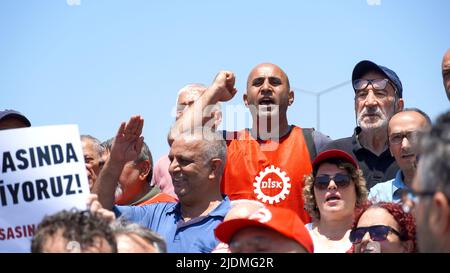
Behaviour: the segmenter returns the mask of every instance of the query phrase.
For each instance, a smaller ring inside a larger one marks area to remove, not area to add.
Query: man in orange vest
[[[227,141],[227,157],[225,170],[221,185],[222,192],[228,195],[231,200],[242,199],[250,199],[257,200],[269,206],[287,207],[295,211],[304,222],[309,222],[309,216],[303,208],[302,190],[304,184],[303,177],[311,172],[311,160],[319,149],[330,141],[328,137],[313,130],[306,130],[288,123],[287,116],[287,109],[294,101],[294,92],[290,88],[289,80],[285,72],[276,65],[268,63],[258,64],[251,72],[247,81],[247,92],[243,96],[244,102],[252,116],[252,128],[234,132],[224,132],[223,134]],[[204,114],[205,110],[220,101],[228,101],[238,92],[234,87],[235,80],[234,73],[227,71],[222,71],[216,77],[213,83],[202,96],[177,122],[172,131],[173,138],[177,134],[201,125],[199,115]]]

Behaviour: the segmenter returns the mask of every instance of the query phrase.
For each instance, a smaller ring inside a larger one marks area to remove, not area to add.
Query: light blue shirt
[[[411,193],[410,188],[404,183],[401,170],[398,170],[395,178],[385,182],[379,183],[374,186],[370,189],[369,195],[368,197],[370,201],[375,202],[401,202],[402,194],[402,190],[405,190]]]
[[[214,234],[214,230],[218,224],[222,222],[226,214],[231,207],[229,198],[225,196],[223,201],[213,210],[207,216],[197,217],[185,223],[181,215],[180,203],[160,203],[141,206],[114,206],[113,209],[117,217],[122,216],[131,222],[135,222],[156,232],[165,238],[168,253],[210,253],[219,243]]]

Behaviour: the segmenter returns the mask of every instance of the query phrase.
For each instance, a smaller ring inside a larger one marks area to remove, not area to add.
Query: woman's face
[[[364,233],[364,229],[360,234],[364,234],[360,242],[355,245],[355,253],[371,253],[375,252],[388,253],[398,253],[407,252],[411,251],[412,241],[405,242],[401,241],[400,236],[395,232],[400,232],[400,227],[393,216],[386,210],[382,208],[370,208],[362,214],[357,224],[357,228],[368,227],[372,227],[372,232],[374,233],[371,237],[370,231]],[[384,227],[373,227],[375,226],[386,226]],[[395,231],[390,230],[390,229],[394,229]],[[374,238],[379,237],[381,238]]]
[[[319,166],[314,183],[314,193],[317,206],[320,212],[321,218],[325,217],[331,219],[336,219],[341,217],[345,217],[349,215],[353,215],[357,198],[356,195],[355,185],[351,178],[350,174],[345,170],[340,169],[336,165],[328,163],[324,163]]]

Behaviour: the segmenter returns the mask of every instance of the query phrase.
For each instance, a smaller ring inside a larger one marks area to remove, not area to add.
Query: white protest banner
[[[33,127],[0,131],[0,252],[30,252],[30,243],[39,223],[45,215],[53,214],[64,209],[78,208],[82,210],[86,209],[86,200],[89,193],[89,188],[79,133],[77,125],[61,125],[57,126]]]

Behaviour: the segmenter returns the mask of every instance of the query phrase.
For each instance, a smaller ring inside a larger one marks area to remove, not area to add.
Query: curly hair
[[[357,227],[357,225],[362,215],[368,210],[374,208],[380,208],[384,209],[390,213],[394,217],[395,221],[399,224],[401,237],[400,236],[401,241],[406,241],[411,240],[413,243],[413,248],[412,252],[417,252],[416,237],[416,226],[414,216],[410,213],[404,211],[401,204],[392,202],[383,202],[373,203],[370,201],[368,201],[357,209],[352,227],[352,229]]]
[[[31,253],[39,253],[43,251],[42,247],[47,239],[56,234],[60,229],[62,232],[62,236],[68,241],[77,241],[81,246],[81,250],[93,245],[94,245],[96,238],[105,238],[112,250],[115,254],[117,251],[116,241],[112,230],[109,225],[108,221],[100,216],[90,213],[90,211],[80,211],[73,209],[69,211],[64,210],[55,214],[44,217],[44,218],[38,226],[37,231],[32,240],[31,247]]]
[[[326,160],[325,160],[319,165],[314,168],[312,174],[305,176],[305,185],[303,190],[304,206],[305,210],[309,213],[310,216],[316,219],[320,219],[320,213],[316,201],[314,194],[314,184],[315,178],[317,174],[318,169],[323,163],[327,163],[331,164],[336,165],[339,169],[347,171],[355,185],[356,197],[356,202],[355,206],[357,207],[361,205],[367,201],[368,191],[366,187],[366,182],[363,174],[361,170],[357,169],[351,164],[341,159],[335,158],[331,158]]]

